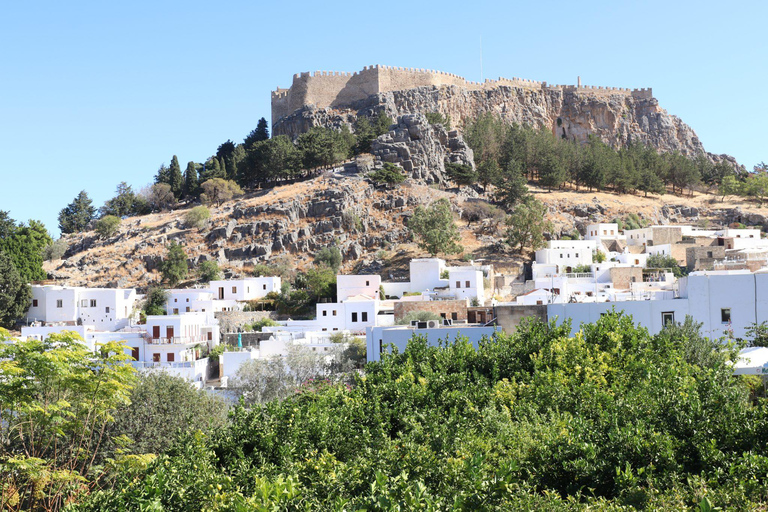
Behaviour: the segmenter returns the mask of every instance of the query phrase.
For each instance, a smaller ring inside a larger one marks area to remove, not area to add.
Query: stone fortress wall
[[[551,91],[570,92],[600,96],[621,95],[630,96],[636,99],[652,99],[652,88],[634,89],[591,86],[573,85],[553,85],[542,82],[513,77],[512,79],[502,78],[495,80],[487,79],[483,82],[473,82],[454,74],[431,70],[375,65],[365,67],[359,72],[340,72],[316,71],[312,74],[305,72],[293,75],[293,83],[289,89],[279,88],[272,92],[272,125],[278,120],[307,105],[314,105],[319,108],[347,106],[377,93],[409,89],[425,86],[457,86],[472,90],[481,90],[504,86],[533,91]]]

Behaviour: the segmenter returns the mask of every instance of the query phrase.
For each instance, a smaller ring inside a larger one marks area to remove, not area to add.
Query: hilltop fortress
[[[651,88],[635,89],[582,85],[580,77],[575,85],[560,85],[514,77],[474,82],[450,73],[430,70],[374,65],[354,73],[321,71],[294,74],[291,88],[279,88],[272,92],[272,131],[274,135],[285,135],[294,138],[317,125],[337,129],[347,126],[353,131],[356,119],[361,116],[369,117],[384,112],[398,124],[404,116],[421,115],[437,112],[450,117],[453,128],[460,128],[467,122],[489,112],[507,122],[551,130],[553,135],[583,143],[592,135],[615,147],[637,142],[655,147],[660,151],[678,151],[688,157],[706,153],[714,162],[722,157],[707,154],[695,132],[680,119],[661,108]]]
[[[623,95],[639,99],[652,99],[652,88],[632,89],[596,86],[582,86],[579,79],[577,85],[552,85],[542,82],[514,77],[510,79],[500,77],[496,80],[487,79],[483,82],[474,82],[457,75],[440,71],[412,68],[373,65],[365,67],[360,72],[317,71],[295,74],[290,88],[278,88],[272,92],[272,124],[303,107],[313,105],[317,108],[335,108],[349,106],[376,94],[425,87],[454,86],[473,91],[486,90],[505,86],[538,92],[545,91],[577,92],[602,96]]]

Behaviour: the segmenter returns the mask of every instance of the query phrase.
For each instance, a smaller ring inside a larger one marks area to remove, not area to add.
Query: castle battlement
[[[457,86],[472,90],[492,89],[498,87],[511,87],[533,92],[559,91],[563,93],[586,94],[600,96],[623,95],[638,99],[652,99],[652,88],[634,89],[594,86],[576,85],[551,85],[544,82],[515,77],[511,78],[486,79],[482,82],[469,81],[458,75],[445,72],[420,68],[410,68],[376,65],[372,65],[355,72],[325,71],[304,72],[293,75],[293,82],[289,89],[279,88],[272,92],[272,123],[307,105],[314,105],[319,108],[337,107],[346,106],[378,93],[403,90],[426,86]]]

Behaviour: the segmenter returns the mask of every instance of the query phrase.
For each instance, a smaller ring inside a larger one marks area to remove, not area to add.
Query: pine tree
[[[168,167],[162,164],[158,170],[155,177],[155,183],[165,183],[170,184],[170,172]]]
[[[199,194],[199,185],[198,176],[195,163],[190,161],[187,166],[184,175],[184,198],[196,198]]]
[[[61,210],[58,218],[60,231],[64,234],[79,232],[84,231],[90,222],[95,217],[96,209],[92,205],[92,201],[83,189],[68,206]]]
[[[184,181],[177,156],[173,155],[169,170],[169,183],[174,194],[177,199],[182,196],[184,185]]]
[[[244,140],[245,146],[250,146],[258,142],[263,141],[269,139],[269,134],[267,120],[263,117],[258,120],[257,126]]]

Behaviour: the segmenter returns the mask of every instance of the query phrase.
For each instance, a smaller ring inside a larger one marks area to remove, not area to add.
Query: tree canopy
[[[460,253],[463,249],[459,243],[461,236],[454,222],[450,204],[447,199],[439,199],[426,208],[421,206],[417,207],[408,223],[408,227],[416,238],[419,247],[435,257],[438,253],[450,254]]]
[[[87,193],[83,189],[75,198],[72,203],[60,211],[58,218],[59,224],[59,228],[62,234],[75,233],[85,231],[89,223],[95,218],[96,210],[92,205],[92,202]]]
[[[188,273],[188,269],[187,258],[182,246],[174,241],[169,244],[166,257],[161,264],[160,270],[164,280],[172,287],[176,286],[179,282],[186,278]]]

